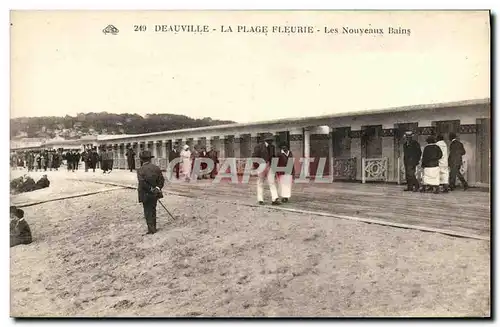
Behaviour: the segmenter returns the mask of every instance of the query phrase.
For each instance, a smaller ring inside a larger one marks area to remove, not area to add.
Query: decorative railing
[[[367,181],[388,181],[388,158],[372,158],[368,159],[366,158],[362,158],[362,183],[365,183]]]
[[[460,169],[460,172],[464,177],[466,181],[467,179],[468,161],[466,156],[463,156],[462,159],[462,165]]]
[[[162,170],[166,170],[168,165],[168,160],[165,158],[156,158],[157,160],[157,164],[160,168]]]
[[[333,170],[332,175],[334,179],[341,180],[355,180],[357,171],[357,158],[345,158],[344,159],[336,158],[333,159]]]
[[[398,176],[397,180],[398,184],[404,184],[406,183],[406,179],[404,162],[402,158],[398,157]],[[421,181],[423,177],[423,169],[420,164],[416,167],[416,171],[415,175],[418,181]]]
[[[116,160],[115,160],[117,167],[117,168],[122,169],[126,169],[127,167],[127,163],[126,159],[121,158]]]

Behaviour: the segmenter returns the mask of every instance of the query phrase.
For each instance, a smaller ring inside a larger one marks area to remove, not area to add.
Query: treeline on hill
[[[130,114],[94,113],[81,113],[76,116],[54,117],[29,117],[15,118],[11,119],[11,138],[22,134],[26,137],[49,137],[62,136],[66,138],[73,138],[85,135],[96,134],[137,134],[198,127],[228,124],[234,123],[233,121],[213,120],[208,117],[201,119],[194,119],[184,115],[164,114],[149,114],[144,117],[136,114]]]

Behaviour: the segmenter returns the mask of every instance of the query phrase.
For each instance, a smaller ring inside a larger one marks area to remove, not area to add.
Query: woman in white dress
[[[423,179],[423,185],[420,192],[424,192],[428,189],[433,189],[434,193],[439,193],[440,177],[440,173],[439,160],[442,158],[443,154],[439,146],[435,144],[436,141],[434,136],[429,136],[427,139],[427,144],[424,149],[422,157]]]
[[[446,143],[445,143],[443,135],[442,136],[441,134],[437,136],[437,140],[436,144],[440,147],[442,154],[442,156],[440,160],[439,158],[440,178],[440,184],[443,188],[443,192],[446,193],[449,191],[449,176],[448,155],[448,151]]]
[[[188,145],[183,145],[183,149],[180,153],[181,163],[182,161],[182,166],[181,168],[183,177],[187,180],[190,180],[191,170],[191,152]]]

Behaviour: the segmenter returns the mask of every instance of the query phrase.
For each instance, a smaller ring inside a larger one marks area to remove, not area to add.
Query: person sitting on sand
[[[22,193],[26,192],[30,192],[34,190],[35,190],[36,183],[35,182],[31,177],[27,176],[26,175],[23,182],[18,189],[18,191]]]
[[[34,189],[35,190],[46,188],[50,186],[50,182],[47,177],[47,175],[43,175],[36,183]]]
[[[29,224],[25,221],[24,216],[24,210],[20,209],[15,206],[10,206],[10,247],[12,247],[21,244],[28,244],[32,243],[32,236]]]
[[[10,187],[11,191],[18,192],[20,188],[24,182],[25,175],[14,179],[10,182]]]

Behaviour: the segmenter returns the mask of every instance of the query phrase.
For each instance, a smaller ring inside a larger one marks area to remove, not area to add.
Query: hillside
[[[54,117],[30,117],[14,118],[10,120],[11,130],[10,134],[11,138],[22,137],[26,137],[30,138],[34,137],[51,138],[59,136],[68,139],[75,139],[86,135],[109,134],[137,134],[209,126],[235,123],[231,121],[213,120],[208,117],[201,119],[194,119],[183,115],[165,114],[150,114],[143,117],[136,114],[114,114],[105,112],[97,113],[81,113],[76,116]]]

